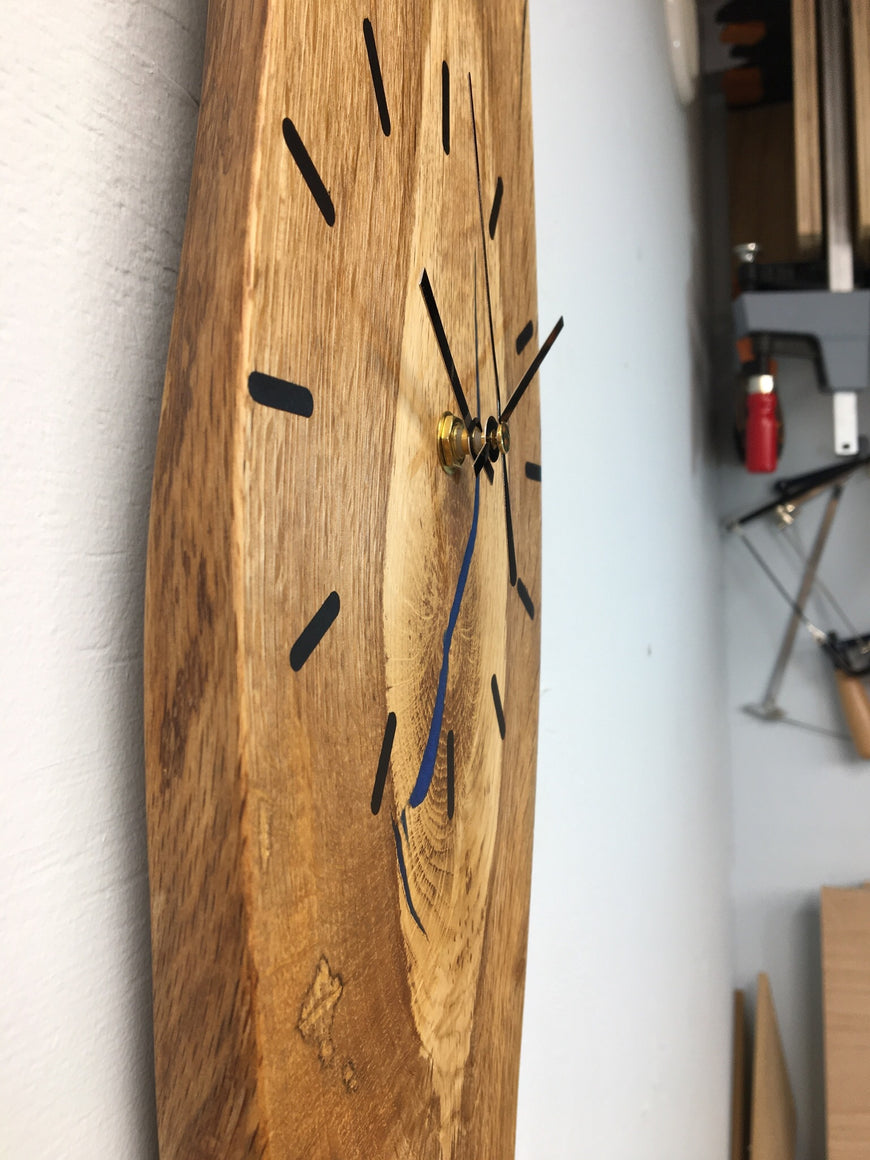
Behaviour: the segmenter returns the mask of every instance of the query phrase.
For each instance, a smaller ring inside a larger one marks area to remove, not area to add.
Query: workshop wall
[[[800,630],[778,699],[791,723],[761,722],[740,711],[744,704],[761,702],[790,614],[788,606],[736,538],[724,543],[724,597],[728,678],[727,714],[732,758],[736,983],[754,997],[756,973],[769,973],[798,1114],[798,1160],[814,1160],[825,1153],[824,1087],[819,909],[821,885],[853,886],[870,879],[870,767],[857,756],[849,740],[829,662],[807,632]],[[817,626],[845,637],[854,635],[818,587],[821,581],[860,633],[870,629],[870,520],[870,479],[861,471],[846,486],[822,560],[808,614]],[[786,424],[786,444],[776,477],[794,475],[834,462],[830,397],[818,392],[811,366],[800,361],[781,359],[779,387]],[[788,533],[766,522],[746,531],[790,592],[797,594],[805,561],[793,546],[807,554],[818,529],[827,495],[808,503]],[[770,496],[770,478],[751,477],[736,463],[730,446],[724,447],[721,500],[726,516],[749,510]],[[859,431],[870,431],[870,408],[865,397],[859,398]]]
[[[761,701],[789,616],[789,608],[739,542],[730,540],[723,546],[728,680],[727,709],[732,759],[736,984],[754,996],[756,974],[763,969],[770,979],[798,1114],[798,1160],[814,1160],[825,1153],[819,891],[822,885],[856,885],[870,878],[870,767],[858,759],[847,737],[829,662],[807,633],[800,631],[778,700],[795,724],[761,722],[741,712],[742,704]],[[870,479],[861,472],[846,487],[818,575],[862,633],[870,627],[870,520]],[[781,360],[781,390],[787,425],[787,441],[779,475],[795,475],[833,461],[830,399],[819,394],[808,366]],[[792,592],[797,593],[804,562],[790,549],[786,536],[767,527],[755,527],[748,533]],[[733,465],[723,467],[722,504],[731,515],[768,499],[769,484]],[[826,500],[821,497],[806,505],[791,534],[807,553],[819,524]],[[821,628],[851,635],[829,603],[817,595],[808,606],[809,615]],[[862,399],[860,430],[867,432],[870,412]]]
[[[807,633],[800,630],[778,701],[794,724],[761,722],[740,711],[742,706],[762,699],[791,611],[737,539],[723,534],[723,595],[727,681],[726,715],[731,755],[735,985],[747,989],[751,1010],[758,971],[768,972],[797,1108],[799,1160],[812,1160],[825,1154],[824,1079],[819,911],[821,885],[853,885],[870,878],[870,766],[858,760],[847,737],[829,663]],[[704,109],[710,321],[720,459],[720,509],[723,517],[744,513],[770,497],[771,477],[749,475],[737,461],[732,435],[735,394],[724,99],[711,78]],[[870,522],[870,478],[859,472],[846,487],[818,575],[861,633],[870,629]],[[831,399],[818,391],[811,366],[799,360],[779,359],[779,387],[786,427],[784,452],[775,478],[798,474],[834,462]],[[807,553],[818,528],[826,498],[809,503],[786,535],[765,521],[747,532],[791,593],[797,593],[804,564],[794,545]],[[807,611],[821,628],[851,636],[835,608],[818,591]],[[859,431],[870,431],[870,405],[859,395]]]
[[[567,327],[544,373],[544,671],[536,855],[518,1141],[522,1160],[560,1160],[596,1154],[615,1160],[724,1156],[727,1139],[730,957],[727,858],[729,820],[719,619],[720,544],[713,522],[702,346],[697,128],[678,105],[669,81],[662,5],[630,0],[601,4],[534,0],[532,8],[541,323],[564,312]],[[0,132],[4,450],[0,495],[4,802],[0,817],[0,1092],[0,1153],[30,1160],[154,1159],[141,703],[142,599],[150,473],[194,138],[205,12],[202,0],[57,0],[40,6],[11,0],[5,5]]]

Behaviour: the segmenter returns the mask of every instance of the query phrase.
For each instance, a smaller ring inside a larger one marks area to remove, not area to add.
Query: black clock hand
[[[467,430],[472,431],[473,422],[449,346],[427,272],[424,268],[420,282],[420,286],[433,329],[460,413]]]
[[[506,425],[550,349],[564,326],[564,319],[560,317],[550,334],[540,349],[509,398],[501,416],[501,423]],[[477,475],[491,456],[491,449],[487,443],[481,450],[474,460],[474,470]]]
[[[502,423],[508,422],[512,414],[550,349],[564,326],[564,319],[560,317],[550,334],[543,344],[517,386],[510,396],[501,416]]]
[[[426,798],[432,781],[442,728],[448,677],[450,652],[474,552],[478,526],[480,499],[479,475],[475,480],[474,503],[471,526],[448,619],[447,627],[442,639],[442,661],[427,741],[416,780],[410,795],[408,805],[412,808],[418,807]],[[475,372],[478,409],[480,405],[479,358],[478,349],[476,272],[475,259],[474,293],[474,304]],[[400,837],[397,830],[397,848],[401,857]],[[419,919],[411,910],[418,925],[423,929]],[[405,811],[401,818],[405,826]]]
[[[502,455],[504,486],[504,491],[506,526],[510,586],[515,586],[517,582],[517,569],[511,507],[508,474],[507,457]]]
[[[427,271],[424,268],[420,282],[420,286],[434,332],[464,425],[468,433],[469,444],[472,445],[472,435],[477,424],[470,413],[445,333]],[[483,465],[491,484],[494,477],[492,465],[488,461]]]
[[[501,419],[501,401],[496,349],[494,339],[493,314],[492,310],[486,241],[486,235],[483,214],[481,180],[478,144],[471,75],[469,72],[468,79],[476,170],[479,214],[484,264],[486,296],[494,373],[497,409],[497,417]]]
[[[486,297],[491,346],[493,357],[496,399],[496,417],[501,419],[501,400],[497,356],[494,337],[493,317],[487,253],[486,237],[482,201],[482,187],[472,81],[470,73],[468,79],[476,170],[478,206],[484,264]],[[507,546],[510,584],[515,587],[517,578],[517,570],[507,463],[506,457],[502,455]]]

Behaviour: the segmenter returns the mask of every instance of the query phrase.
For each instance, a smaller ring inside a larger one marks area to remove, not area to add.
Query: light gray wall
[[[798,1160],[817,1160],[825,1154],[824,1088],[819,910],[821,885],[852,885],[870,878],[870,771],[848,742],[829,664],[806,632],[800,631],[778,702],[800,725],[764,723],[743,714],[740,707],[762,698],[791,611],[738,540],[723,536],[723,600],[728,681],[725,708],[731,754],[735,984],[746,989],[752,1007],[758,971],[768,972],[798,1110]],[[720,501],[723,517],[742,513],[771,497],[770,480],[811,470],[834,461],[831,400],[817,390],[811,368],[803,361],[779,359],[780,391],[786,426],[785,450],[775,477],[751,476],[737,462],[731,438],[734,394],[724,102],[710,94],[706,102],[709,275],[715,380],[720,422]],[[870,522],[870,480],[862,473],[848,484],[818,573],[860,632],[870,629]],[[821,497],[807,505],[792,532],[785,535],[768,522],[752,528],[751,538],[792,594],[798,591],[803,564],[790,539],[807,552],[818,528],[825,502]],[[822,629],[850,634],[827,600],[814,598],[808,611]],[[859,398],[859,430],[870,430],[870,400]]]
[[[829,663],[807,633],[800,631],[779,699],[796,725],[760,722],[740,712],[741,705],[761,700],[790,613],[787,605],[737,540],[724,544],[729,727],[732,752],[736,980],[754,995],[756,973],[764,969],[770,977],[798,1111],[800,1160],[813,1160],[824,1155],[824,1092],[819,915],[819,890],[822,885],[855,885],[870,877],[870,772],[848,741]],[[843,497],[818,574],[862,633],[870,629],[870,521],[870,479],[863,472],[851,481]],[[780,380],[787,435],[779,475],[797,474],[833,462],[830,400],[818,392],[807,365],[782,359]],[[792,593],[798,592],[803,562],[788,544],[791,537],[806,553],[815,535],[826,501],[820,497],[806,506],[792,532],[785,534],[769,525],[752,529],[753,540]],[[732,513],[748,509],[769,496],[768,484],[732,465],[723,468],[722,504]],[[821,628],[851,635],[834,609],[818,595],[809,605],[809,614]],[[861,399],[861,430],[867,432],[870,409]]]
[[[567,324],[544,375],[544,660],[539,805],[518,1153],[529,1160],[725,1156],[727,1132],[729,940],[727,890],[728,807],[717,604],[720,547],[713,528],[698,306],[700,254],[696,152],[692,132],[670,89],[661,6],[648,0],[533,0],[532,12],[542,322],[564,312]],[[205,6],[201,0],[54,0],[42,5],[6,0],[0,84],[3,402],[5,439],[0,496],[4,806],[0,814],[0,1153],[30,1160],[154,1157],[140,704],[142,582],[151,462],[192,152]]]
[[[677,103],[670,79],[662,4],[631,0],[599,4],[552,0],[531,5],[540,325],[563,311],[567,327],[543,379],[544,558],[542,710],[529,967],[517,1151],[522,1160],[599,1156],[617,1160],[726,1156],[731,972],[728,890],[729,816],[720,607],[720,556],[708,440],[702,305],[704,297],[698,124]]]

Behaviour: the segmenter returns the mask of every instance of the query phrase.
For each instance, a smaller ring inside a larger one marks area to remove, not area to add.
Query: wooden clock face
[[[512,1156],[528,908],[538,691],[540,539],[538,388],[533,380],[510,417],[510,450],[447,474],[439,463],[438,424],[445,410],[495,424],[513,389],[534,371],[537,333],[526,8],[524,3],[232,3],[212,1],[200,127],[155,471],[146,614],[146,723],[157,1087],[162,1157],[493,1158]]]

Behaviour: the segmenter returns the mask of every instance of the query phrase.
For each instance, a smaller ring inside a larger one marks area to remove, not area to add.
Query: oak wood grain
[[[234,458],[236,395],[247,362],[243,318],[255,151],[249,126],[257,117],[259,86],[256,63],[264,42],[266,3],[237,4],[210,4],[201,111],[155,463],[146,586],[145,713],[156,1076],[161,1156],[207,1160],[220,1155],[230,1160],[267,1155],[255,1026],[256,966],[251,953],[244,867],[246,788],[243,777],[242,694],[239,684],[234,538],[239,508]],[[253,67],[240,71],[233,64],[237,51],[249,56]]]
[[[857,1160],[870,1154],[870,891],[865,887],[858,889],[824,888],[821,893],[822,950],[827,1150],[828,1160]]]
[[[504,402],[537,349],[528,31],[521,0],[403,5],[212,0],[200,127],[155,468],[146,610],[146,736],[159,1128],[162,1160],[238,1157],[449,1160],[512,1157],[529,898],[539,664],[540,485],[521,470],[525,460],[540,462],[538,383],[533,384],[511,421],[510,482],[518,568],[528,599],[509,584],[501,463],[491,483],[466,467],[451,479],[438,466],[435,435],[441,413],[456,406],[418,283],[426,268],[470,407],[484,417],[496,411],[495,363]],[[445,636],[466,552],[470,562],[449,652],[437,754],[429,793],[411,805],[436,705]],[[504,192],[494,236],[485,233],[495,349],[490,337],[468,78],[473,85],[485,221],[500,178]],[[263,406],[248,390],[252,371],[310,391],[310,415]],[[326,601],[334,619],[304,663],[290,665],[290,650]],[[380,810],[372,814],[372,789],[390,713],[396,728]],[[447,733],[455,739],[455,812],[448,816]],[[384,84],[380,105],[362,20],[368,19]],[[450,75],[450,152],[442,136],[444,61]],[[531,318],[536,338],[518,355],[515,338]],[[299,138],[318,177],[310,175],[289,146]],[[494,708],[493,678],[504,710],[504,737]]]
[[[794,1160],[796,1145],[796,1111],[768,976],[760,972],[757,985],[750,1125],[750,1144],[749,1153],[753,1160]]]

